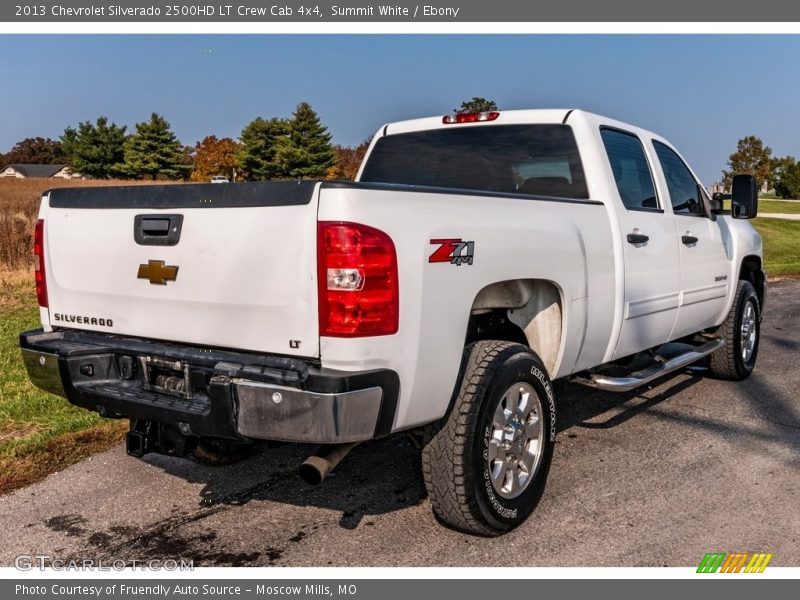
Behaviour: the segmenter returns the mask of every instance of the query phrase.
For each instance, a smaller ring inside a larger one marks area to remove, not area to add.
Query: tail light
[[[318,227],[318,279],[320,336],[355,337],[386,335],[397,333],[399,318],[399,298],[396,251],[392,240],[386,233],[361,224],[340,222],[319,222]]]
[[[455,124],[489,121],[494,121],[499,117],[500,113],[497,111],[486,111],[484,112],[462,113],[444,116],[442,120],[442,124]]]
[[[48,300],[45,269],[44,240],[44,220],[40,219],[36,222],[34,237],[35,281],[37,300],[40,307],[48,307]]]

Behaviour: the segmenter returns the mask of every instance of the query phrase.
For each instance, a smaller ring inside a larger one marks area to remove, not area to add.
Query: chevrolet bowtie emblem
[[[155,260],[149,260],[147,264],[140,264],[138,270],[137,278],[142,279],[148,279],[151,284],[162,285],[166,285],[167,281],[176,281],[179,266],[165,265],[165,261]]]

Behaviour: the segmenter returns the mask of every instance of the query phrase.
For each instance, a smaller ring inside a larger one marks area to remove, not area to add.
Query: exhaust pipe
[[[310,456],[306,460],[299,468],[299,475],[305,482],[311,485],[319,485],[326,477],[344,458],[359,442],[321,446]]]

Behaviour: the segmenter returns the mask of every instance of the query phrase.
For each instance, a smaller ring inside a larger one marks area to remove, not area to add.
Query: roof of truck
[[[498,116],[490,120],[483,120],[469,123],[447,124],[443,123],[443,119],[451,115],[440,115],[396,122],[385,125],[381,130],[381,135],[389,135],[447,127],[462,127],[509,124],[524,124],[533,123],[548,124],[569,123],[570,118],[574,118],[579,115],[586,120],[594,123],[626,128],[648,134],[655,138],[661,138],[656,134],[636,126],[607,117],[579,109],[561,108],[533,109],[491,111]]]

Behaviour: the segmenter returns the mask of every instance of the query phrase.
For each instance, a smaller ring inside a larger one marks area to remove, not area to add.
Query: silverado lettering
[[[53,313],[53,320],[60,322],[71,323],[109,327],[113,327],[113,320],[111,319],[93,317],[78,315],[67,315],[59,313]]]

